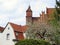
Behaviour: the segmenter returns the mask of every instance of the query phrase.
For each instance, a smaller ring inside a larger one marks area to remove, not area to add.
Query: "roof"
[[[4,31],[4,27],[0,27],[0,32],[3,32]]]
[[[30,11],[28,12],[32,12],[30,5],[26,11],[26,12]]]
[[[39,20],[41,18],[39,17],[32,17],[32,20],[35,21]]]
[[[17,40],[21,40],[25,38],[24,37],[23,33],[19,32],[21,33],[17,32],[14,32],[15,36]],[[18,33],[18,35],[15,34]]]
[[[9,23],[12,27],[14,29],[14,33],[17,40],[21,40],[25,38],[24,37],[23,33],[27,30],[27,26],[26,25],[24,26],[19,25],[9,22]],[[18,33],[18,35],[15,34]]]
[[[27,30],[28,26],[26,24],[25,26],[21,26],[22,30],[20,31],[25,32]]]
[[[14,31],[19,32],[25,32],[27,30],[27,26],[26,25],[24,26],[19,25],[9,22],[10,26],[11,25],[14,30]]]
[[[47,13],[48,15],[52,14],[55,10],[55,8],[47,8]]]

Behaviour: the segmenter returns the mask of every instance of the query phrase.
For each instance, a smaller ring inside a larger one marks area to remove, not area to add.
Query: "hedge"
[[[15,45],[52,45],[50,43],[44,40],[39,40],[29,39],[25,39],[27,40],[22,40],[18,41]]]

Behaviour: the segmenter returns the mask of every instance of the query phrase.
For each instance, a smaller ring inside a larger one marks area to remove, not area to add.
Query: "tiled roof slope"
[[[19,25],[9,22],[10,26],[11,25],[14,30],[14,31],[21,32],[25,32],[27,30],[27,26],[26,25],[24,26]]]
[[[2,27],[0,27],[0,32],[3,32],[4,28]]]
[[[17,40],[21,40],[25,38],[24,37],[23,33],[27,30],[27,26],[23,26],[12,23],[9,22],[9,23],[12,27],[14,29],[14,33]],[[18,33],[18,35],[15,34]]]

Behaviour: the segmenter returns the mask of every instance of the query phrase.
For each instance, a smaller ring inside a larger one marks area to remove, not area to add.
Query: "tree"
[[[46,40],[44,39],[48,36],[46,36],[49,32],[49,35],[52,31],[53,33],[53,28],[45,23],[37,23],[39,24],[34,24],[29,27],[25,33],[26,33],[27,40],[28,38],[31,39],[41,39]]]
[[[51,29],[55,32],[51,32],[50,36],[49,36],[51,41],[53,41],[56,45],[60,45],[60,2],[57,0],[56,1],[56,9],[54,13],[53,12],[54,19],[50,20],[49,22],[50,26],[54,29]],[[49,35],[49,34],[48,33],[48,35]]]
[[[14,45],[52,45],[50,43],[44,40],[39,40],[31,39],[27,39],[25,40],[21,40]]]
[[[46,31],[46,25],[44,24],[34,24],[32,25],[28,28],[26,32],[26,36],[30,38],[37,39],[44,38]]]
[[[50,44],[60,45],[60,31],[57,30],[54,34],[52,31],[50,39],[52,43]],[[50,35],[49,34],[49,36],[50,36]]]
[[[56,7],[55,5],[56,9],[55,17],[59,22],[60,19],[60,0],[59,1],[57,0],[56,1]]]

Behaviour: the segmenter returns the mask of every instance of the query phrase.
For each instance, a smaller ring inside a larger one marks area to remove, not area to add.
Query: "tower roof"
[[[30,5],[26,11],[27,12],[32,12]]]

